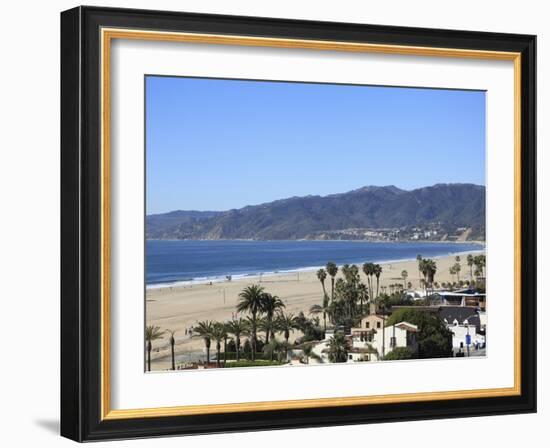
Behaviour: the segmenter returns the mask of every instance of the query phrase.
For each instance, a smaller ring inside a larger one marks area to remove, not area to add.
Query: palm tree
[[[421,267],[422,255],[420,254],[418,254],[416,258],[418,265],[419,280],[419,284],[420,284],[421,276],[421,271],[422,273]]]
[[[449,270],[451,274],[453,274],[457,275],[457,282],[460,282],[460,276],[461,266],[459,262],[457,262]]]
[[[401,276],[403,279],[403,287],[405,288],[407,283],[406,282],[408,275],[408,274],[407,270],[403,270],[401,274]]]
[[[456,274],[456,269],[455,265],[453,265],[449,268],[449,272],[451,275],[452,276]]]
[[[196,326],[193,327],[193,337],[199,337],[203,338],[206,350],[206,365],[208,366],[210,362],[210,352],[211,340],[213,335],[214,327],[213,323],[207,320],[198,322]]]
[[[213,323],[212,336],[216,343],[216,359],[217,367],[221,367],[220,357],[221,351],[221,342],[225,340],[227,336],[227,332],[224,324],[220,322]]]
[[[422,259],[419,263],[420,269],[424,277],[424,286],[425,290],[426,298],[428,298],[428,290],[429,286],[433,284],[435,275],[437,270],[436,262],[431,259]]]
[[[338,363],[347,362],[349,345],[343,334],[337,333],[329,340],[328,345],[324,352],[328,353],[329,361],[333,363]]]
[[[172,370],[175,370],[175,337],[174,339],[175,330],[167,330],[168,333],[170,333],[170,337],[171,355],[171,366]]]
[[[327,276],[327,273],[325,269],[322,268],[317,271],[317,277],[321,283],[323,291],[323,298],[326,294],[325,285],[325,280]]]
[[[291,313],[285,315],[283,312],[280,312],[277,318],[277,325],[278,331],[283,333],[285,341],[288,347],[289,336],[290,338],[290,332],[293,332],[297,327],[297,321],[295,316]],[[285,360],[287,354],[285,352]]]
[[[427,290],[430,285],[433,285],[435,275],[437,270],[437,266],[435,261],[431,259],[424,259],[422,260],[423,264],[423,271],[422,271],[425,276],[426,298],[427,296]]]
[[[301,348],[303,352],[303,356],[304,358],[305,364],[309,364],[309,359],[312,358],[320,361],[322,359],[317,354],[313,352],[314,344],[309,343],[305,343]]]
[[[359,280],[359,274],[358,276],[359,271],[356,265],[352,265],[346,264],[342,266],[342,272],[346,281],[352,285],[355,285]]]
[[[266,336],[265,343],[267,344],[272,339],[277,328],[276,321],[275,319],[269,320],[265,317],[260,317],[257,321],[257,332],[264,332]],[[250,327],[251,325],[250,318],[248,318],[250,323]],[[267,336],[271,334],[271,337]]]
[[[362,282],[358,284],[357,289],[359,297],[360,303],[360,312],[362,316],[364,312],[364,302],[368,300],[369,297],[366,285]]]
[[[479,255],[474,257],[474,263],[477,269],[481,274],[481,276],[484,276],[484,270],[486,263],[486,256],[484,255]]]
[[[437,272],[437,265],[435,261],[431,259],[429,259],[428,261],[427,259],[428,265],[428,279],[431,284],[433,284],[436,272]]]
[[[467,263],[470,269],[470,280],[474,279],[473,278],[473,272],[474,258],[472,254],[469,254],[467,257]]]
[[[272,337],[274,333],[273,320],[275,313],[281,310],[285,307],[285,304],[280,300],[278,296],[274,296],[268,293],[264,293],[263,297],[262,310],[266,315],[266,324],[263,328],[267,328],[266,335],[266,343],[269,343],[270,333]]]
[[[229,333],[235,335],[236,355],[236,360],[239,361],[240,359],[241,337],[242,336],[248,335],[249,327],[248,322],[242,318],[237,318],[239,319],[234,319],[228,323],[227,327]]]
[[[330,310],[330,306],[329,299],[328,295],[325,294],[322,305],[315,304],[310,307],[309,313],[313,315],[318,314],[323,314],[323,319],[324,331],[326,334],[327,318],[328,313],[329,315]]]
[[[372,263],[364,263],[362,267],[362,269],[367,278],[368,287],[369,291],[369,296],[371,300],[374,298],[373,290],[372,285],[372,277],[374,274],[374,264]]]
[[[281,343],[275,338],[274,339],[273,337],[269,343],[264,345],[263,350],[264,354],[272,361],[274,360],[274,355],[279,351],[281,347]]]
[[[242,312],[250,312],[251,316],[251,331],[252,339],[251,343],[252,347],[252,361],[254,361],[257,347],[257,320],[259,316],[263,311],[264,295],[264,288],[258,285],[251,285],[242,290],[242,291],[239,295],[240,299],[237,305],[237,311]]]
[[[338,268],[334,262],[328,262],[326,266],[326,270],[328,274],[331,278],[331,300],[333,303],[334,299],[334,294],[335,276],[337,275],[338,269]]]
[[[377,294],[376,295],[378,298],[379,292],[379,281],[382,271],[382,266],[378,264],[375,264],[373,267],[373,274],[375,275],[376,279]]]
[[[146,326],[145,333],[145,337],[147,344],[147,370],[151,372],[151,358],[152,342],[159,339],[162,339],[164,331],[160,331],[160,327],[151,325],[152,326]]]

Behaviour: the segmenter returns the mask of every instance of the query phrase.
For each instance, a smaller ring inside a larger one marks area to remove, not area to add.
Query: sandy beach
[[[322,302],[322,288],[314,270],[266,276],[252,276],[235,280],[209,284],[194,284],[148,289],[146,293],[146,315],[147,325],[158,325],[163,330],[175,330],[176,350],[176,357],[191,353],[202,353],[205,343],[199,338],[190,338],[186,331],[201,320],[225,321],[237,316],[235,310],[239,294],[243,288],[251,284],[261,284],[267,292],[280,297],[286,305],[285,312],[298,313],[302,311],[307,314],[311,305]],[[413,289],[420,289],[419,273],[416,260],[387,263],[381,263],[383,270],[380,280],[380,286],[387,286],[391,284],[402,283],[401,272],[406,269],[408,273],[407,282],[411,282]],[[155,342],[152,355],[152,370],[161,370],[169,368],[169,343],[167,337]],[[449,273],[449,269],[455,262],[455,255],[442,257],[436,257],[437,267],[436,281],[441,283],[457,279]],[[469,279],[469,269],[466,262],[467,252],[461,255],[461,279]],[[330,289],[330,277],[325,282],[328,292]],[[361,280],[366,281],[362,271]],[[337,278],[341,275],[339,271]]]

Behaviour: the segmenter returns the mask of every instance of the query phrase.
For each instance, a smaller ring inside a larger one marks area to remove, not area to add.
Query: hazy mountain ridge
[[[423,228],[437,224],[442,230],[465,227],[475,229],[469,238],[484,238],[485,226],[485,187],[472,184],[438,184],[409,191],[392,186],[377,187],[369,186],[347,192],[322,196],[294,197],[222,212],[179,211],[146,216],[146,238],[155,239],[245,239],[268,240],[297,239],[321,239],[323,233],[331,234],[346,229],[375,229],[390,228],[395,229],[419,226]]]

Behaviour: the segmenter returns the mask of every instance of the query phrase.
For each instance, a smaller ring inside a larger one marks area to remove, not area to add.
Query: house
[[[417,340],[418,327],[408,322],[403,322],[390,326],[385,326],[385,316],[371,314],[365,317],[361,320],[360,326],[351,329],[351,348],[348,355],[350,361],[377,361],[397,347],[408,347],[415,352],[418,349]]]
[[[436,296],[439,296],[442,305],[460,306],[467,307],[479,307],[483,312],[486,307],[486,294],[483,293],[473,292],[469,290],[464,290],[462,291],[440,291],[436,292]]]
[[[440,306],[438,313],[439,317],[444,321],[448,328],[453,334],[453,348],[455,351],[466,348],[469,338],[471,346],[476,342],[481,345],[485,345],[484,326],[483,324],[483,330],[479,312],[477,307],[457,306]]]
[[[438,309],[438,315],[448,326],[467,325],[474,327],[476,332],[480,332],[481,328],[481,323],[478,310],[476,307],[458,306],[440,306]]]

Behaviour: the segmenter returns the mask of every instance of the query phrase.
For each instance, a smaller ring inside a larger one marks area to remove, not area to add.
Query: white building
[[[371,314],[361,320],[361,327],[351,328],[352,345],[349,355],[349,359],[353,361],[377,361],[397,347],[407,347],[414,351],[418,350],[417,340],[418,326],[407,322],[403,322],[390,326],[385,326],[385,317],[379,315]]]
[[[467,336],[470,335],[470,345],[479,344],[483,346],[485,343],[485,336],[483,335],[486,323],[486,313],[480,313],[476,307],[458,306],[441,306],[438,312],[440,318],[444,321],[448,328],[453,334],[453,349],[456,351],[460,349],[466,350],[467,344]]]

